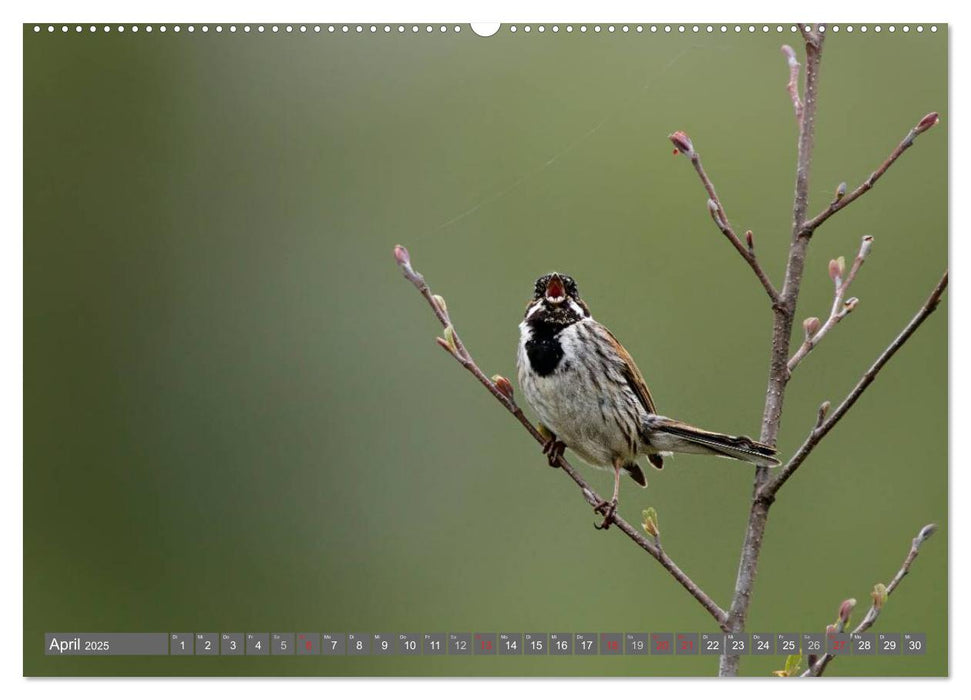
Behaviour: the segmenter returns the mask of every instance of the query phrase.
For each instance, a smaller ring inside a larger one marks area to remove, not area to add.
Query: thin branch
[[[876,171],[875,171],[862,183],[856,189],[844,196],[837,195],[827,208],[805,223],[802,229],[802,235],[810,236],[819,226],[834,214],[847,206],[872,188],[879,179],[914,142],[917,136],[925,132],[938,123],[939,117],[938,112],[931,112],[922,118],[908,133]]]
[[[884,366],[937,307],[948,282],[948,272],[946,271],[918,312],[901,332],[881,354],[843,401],[827,419],[821,422],[817,420],[817,424],[801,446],[773,480],[762,487],[759,493],[761,497],[771,499],[799,467],[818,444],[843,417],[856,402],[873,381]]]
[[[873,242],[873,236],[864,236],[858,253],[844,279],[843,259],[830,261],[829,272],[834,284],[834,299],[829,318],[821,327],[818,318],[811,317],[803,323],[806,334],[804,342],[788,362],[787,367],[790,373],[812,350],[832,328],[853,311],[859,301],[854,297],[844,302],[845,295],[868,254]]]
[[[679,151],[689,158],[699,177],[709,197],[708,204],[709,211],[716,225],[751,268],[767,293],[772,304],[776,305],[779,301],[779,294],[758,261],[754,251],[754,238],[749,230],[746,234],[747,245],[742,243],[729,223],[724,208],[719,199],[712,182],[702,165],[700,156],[694,148],[691,139],[681,130],[670,135],[669,138]]]
[[[873,602],[867,613],[851,634],[863,633],[873,625],[878,617],[887,599],[896,589],[902,580],[909,572],[912,564],[918,555],[920,547],[933,535],[937,528],[936,524],[927,524],[912,541],[911,547],[902,565],[888,585],[882,588],[878,583],[871,595]],[[801,676],[821,676],[834,656],[828,653],[822,656],[804,672]],[[848,613],[843,616],[841,607],[840,621],[844,627],[848,618]]]
[[[437,338],[438,344],[472,374],[519,422],[538,443],[543,444],[546,440],[524,414],[514,400],[512,386],[505,378],[498,376],[491,379],[485,375],[474,361],[455,330],[443,298],[433,294],[421,274],[412,268],[408,251],[403,246],[396,246],[394,251],[396,261],[406,279],[414,285],[429,304],[445,331],[445,338]],[[612,522],[636,544],[659,562],[663,568],[709,612],[722,629],[726,630],[727,614],[662,550],[658,539],[653,543],[615,512]],[[557,465],[578,485],[585,500],[593,507],[604,502],[561,454],[557,459]]]
[[[783,45],[781,49],[786,58],[789,69],[789,80],[787,87],[793,106],[797,123],[801,122],[803,107],[798,88],[799,69],[800,65],[798,62],[795,52],[790,45]]]

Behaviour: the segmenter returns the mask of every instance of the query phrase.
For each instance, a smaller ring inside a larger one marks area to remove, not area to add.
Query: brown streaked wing
[[[604,334],[623,362],[624,366],[623,373],[629,385],[638,397],[648,413],[657,414],[656,406],[642,374],[630,354],[607,328],[601,325]]]

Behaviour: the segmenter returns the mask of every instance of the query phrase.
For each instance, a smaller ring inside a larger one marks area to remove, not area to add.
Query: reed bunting
[[[747,438],[711,432],[659,415],[645,380],[628,352],[608,329],[593,319],[585,302],[580,297],[574,279],[554,272],[538,279],[521,326],[517,360],[519,382],[527,399],[550,436],[543,449],[553,467],[565,448],[570,448],[585,461],[598,468],[615,471],[613,499],[601,502],[594,510],[605,517],[598,529],[608,529],[616,511],[622,470],[628,473],[641,487],[648,486],[644,473],[635,460],[643,454],[654,467],[661,470],[664,457],[676,452],[715,455],[769,467],[779,465],[774,448]]]

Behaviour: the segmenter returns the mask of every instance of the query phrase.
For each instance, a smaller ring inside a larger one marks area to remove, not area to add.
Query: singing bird
[[[592,466],[615,471],[613,499],[599,503],[595,511],[605,516],[598,529],[608,529],[617,507],[622,470],[626,472],[642,487],[648,486],[644,473],[635,460],[643,454],[655,468],[662,469],[664,457],[678,452],[726,457],[766,467],[779,466],[774,448],[748,438],[707,431],[658,414],[648,386],[630,354],[606,327],[594,320],[572,277],[553,272],[538,279],[521,325],[517,357],[518,379],[526,399],[551,437],[543,447],[552,467],[567,447]]]

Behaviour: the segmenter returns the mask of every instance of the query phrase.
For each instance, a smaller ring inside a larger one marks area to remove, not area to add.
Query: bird
[[[553,468],[567,447],[593,467],[614,471],[614,496],[595,505],[594,511],[604,516],[597,529],[608,529],[613,521],[619,499],[621,474],[625,472],[641,487],[648,486],[644,472],[635,460],[644,455],[655,469],[662,469],[665,457],[675,453],[704,454],[730,458],[762,467],[779,466],[776,449],[747,437],[712,432],[659,414],[643,375],[629,353],[609,330],[593,318],[588,306],[581,298],[574,278],[554,272],[537,278],[520,327],[517,361],[518,381],[527,401],[540,420],[541,430],[548,438],[542,448]]]

